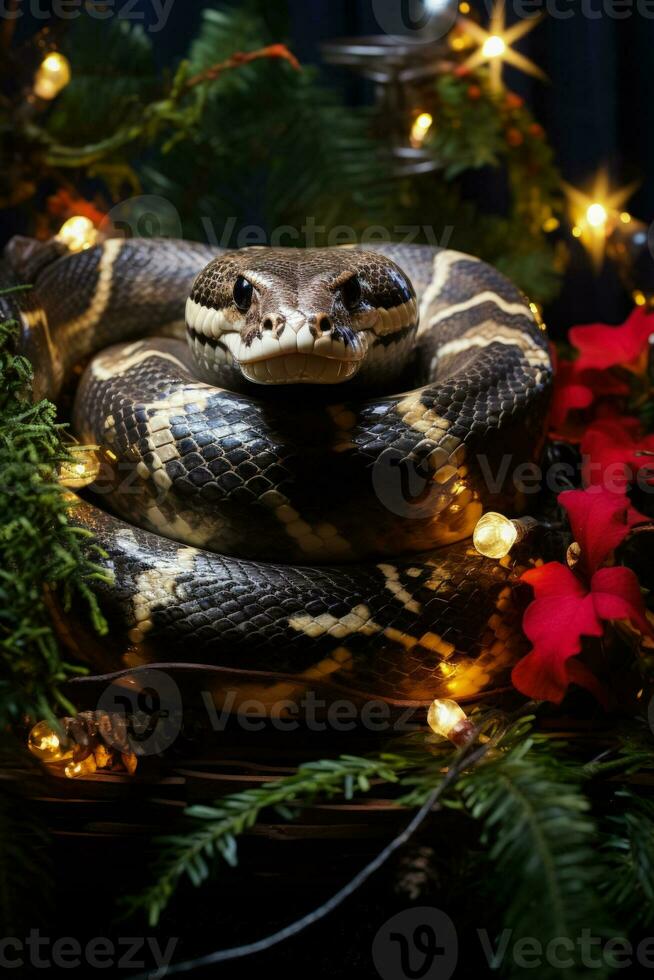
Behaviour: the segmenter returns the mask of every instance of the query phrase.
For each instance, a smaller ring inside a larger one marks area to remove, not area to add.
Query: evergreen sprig
[[[444,805],[467,816],[472,845],[478,845],[478,895],[491,895],[498,914],[498,933],[505,929],[512,943],[526,936],[540,943],[544,951],[553,938],[572,942],[572,964],[564,969],[543,963],[539,980],[587,976],[578,939],[587,929],[595,936],[628,935],[633,925],[653,920],[654,805],[618,789],[612,807],[620,812],[605,825],[601,816],[593,813],[591,788],[596,782],[625,777],[654,762],[651,737],[645,730],[626,736],[616,747],[587,764],[580,760],[577,748],[559,739],[536,734],[530,715],[511,723],[498,713],[484,712],[474,716],[485,751],[453,781],[443,799]],[[368,792],[371,780],[393,787],[397,805],[413,809],[423,806],[454,765],[459,754],[449,743],[416,733],[393,745],[393,753],[362,758],[350,756],[303,765],[294,775],[224,798],[210,806],[191,806],[185,814],[194,824],[188,832],[161,839],[152,886],[129,902],[131,910],[145,909],[156,924],[184,876],[197,886],[202,885],[222,861],[237,863],[237,837],[251,828],[266,810],[274,810],[291,819],[300,807],[317,799]],[[497,968],[510,977],[523,974],[499,943]],[[611,965],[608,953],[605,965],[593,971],[595,977],[608,977]]]
[[[156,925],[162,912],[172,896],[181,878],[187,876],[196,887],[206,881],[220,859],[235,867],[237,861],[237,837],[254,826],[264,810],[273,809],[287,820],[296,814],[288,805],[300,802],[305,805],[317,797],[330,798],[341,795],[350,800],[355,792],[367,793],[373,781],[396,784],[399,774],[408,764],[405,758],[388,753],[372,758],[344,755],[334,760],[324,760],[300,766],[294,775],[228,796],[211,806],[195,805],[185,811],[187,817],[199,822],[190,832],[161,838],[161,849],[154,872],[155,881],[148,891],[128,901],[133,910],[140,907],[147,909],[150,925]]]
[[[607,860],[607,873],[602,883],[602,889],[607,905],[615,909],[623,921],[647,927],[654,923],[654,801],[637,795],[632,790],[622,789],[616,792],[613,803],[616,811],[607,821],[606,841],[604,847]]]
[[[463,807],[480,825],[492,876],[493,900],[502,909],[501,922],[502,930],[510,930],[511,941],[529,936],[540,942],[543,949],[554,939],[566,941],[571,951],[565,959],[573,964],[564,968],[545,961],[539,968],[539,980],[571,980],[586,974],[577,941],[585,929],[593,929],[593,935],[607,938],[612,934],[607,910],[597,894],[603,873],[596,854],[598,830],[582,785],[583,774],[559,759],[546,742],[527,738],[504,755],[488,762],[463,778],[459,787]],[[608,967],[599,967],[594,975],[600,978],[608,976]],[[514,969],[509,962],[509,976]]]
[[[107,573],[94,562],[94,547],[86,533],[67,522],[70,503],[57,479],[57,466],[72,459],[63,439],[63,427],[55,421],[56,409],[48,400],[31,401],[32,370],[28,360],[14,351],[20,326],[13,319],[0,322],[0,594],[0,726],[10,724],[23,716],[52,717],[55,704],[64,708],[67,714],[75,711],[60,689],[63,682],[83,669],[64,660],[55,635],[48,600],[55,591],[67,609],[76,595],[85,601],[95,628],[102,633],[106,627],[91,585],[97,579],[107,580]]]

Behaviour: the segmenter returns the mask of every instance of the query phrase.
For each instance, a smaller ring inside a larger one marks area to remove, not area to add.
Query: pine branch
[[[614,804],[621,812],[607,820],[607,838],[604,847],[608,860],[607,872],[602,883],[602,893],[607,906],[613,908],[622,921],[629,923],[629,927],[638,926],[650,928],[654,922],[654,801],[636,796],[628,790],[620,790],[615,794]]]
[[[17,322],[10,320],[0,323],[0,537],[0,725],[4,726],[23,716],[52,717],[55,703],[70,713],[74,709],[60,691],[61,684],[82,669],[63,660],[49,613],[49,592],[56,592],[67,609],[76,595],[84,600],[95,628],[102,633],[106,627],[91,586],[96,579],[107,580],[107,572],[94,562],[97,552],[86,533],[68,523],[67,517],[70,504],[57,478],[57,467],[72,458],[62,439],[62,426],[55,422],[56,409],[49,401],[31,402],[32,368],[27,360],[13,351],[19,328]]]
[[[573,966],[565,968],[544,962],[539,968],[539,980],[572,980],[587,975],[577,943],[584,929],[592,928],[594,937],[612,935],[606,907],[597,896],[602,877],[601,864],[597,856],[597,827],[590,813],[590,803],[582,790],[582,771],[558,759],[557,747],[545,740],[528,740],[464,778],[460,787],[463,804],[467,812],[481,823],[492,872],[493,901],[502,909],[502,928],[512,930],[511,942],[529,936],[540,941],[544,949],[554,938],[568,941]],[[522,976],[520,969],[512,962],[505,967],[506,976]],[[597,977],[609,976],[608,966],[594,972]]]
[[[155,869],[155,882],[145,893],[128,901],[132,911],[142,906],[148,910],[150,925],[155,925],[182,877],[186,876],[198,887],[209,877],[211,866],[221,859],[233,866],[237,863],[237,838],[256,823],[263,811],[273,808],[288,820],[295,814],[287,805],[298,803],[306,804],[317,797],[326,798],[342,795],[350,800],[355,792],[366,793],[374,779],[396,784],[399,774],[407,765],[406,758],[390,755],[366,758],[344,755],[336,759],[304,764],[293,775],[243,792],[228,796],[211,806],[191,806],[185,815],[203,823],[189,833],[161,839],[162,851]]]
[[[188,137],[199,122],[202,114],[202,100],[197,97],[189,103],[184,103],[188,96],[197,88],[214,82],[226,72],[261,59],[283,59],[299,70],[299,62],[284,45],[275,44],[251,52],[237,52],[224,61],[218,62],[189,78],[188,73],[188,63],[183,62],[176,74],[167,96],[140,107],[136,120],[126,126],[119,128],[107,138],[86,146],[69,146],[51,142],[47,147],[44,160],[48,166],[62,168],[87,167],[139,141],[154,143],[163,129],[172,129],[177,139]]]

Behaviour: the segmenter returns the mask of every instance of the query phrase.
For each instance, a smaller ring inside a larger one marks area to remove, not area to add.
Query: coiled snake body
[[[91,357],[77,391],[73,421],[79,441],[104,446],[102,477],[73,512],[106,552],[114,583],[102,587],[101,600],[112,624],[110,664],[169,662],[207,665],[239,678],[242,689],[317,684],[399,702],[425,701],[445,693],[463,698],[479,694],[513,664],[520,639],[513,611],[510,568],[479,556],[467,540],[484,509],[518,513],[525,505],[511,477],[518,465],[539,458],[552,379],[546,338],[521,293],[497,271],[470,256],[429,247],[392,245],[323,250],[248,249],[217,255],[215,249],[183,241],[113,239],[71,255],[62,245],[15,239],[6,252],[14,280],[35,284],[20,300],[24,348],[35,367],[35,395],[57,398],[74,368]]]

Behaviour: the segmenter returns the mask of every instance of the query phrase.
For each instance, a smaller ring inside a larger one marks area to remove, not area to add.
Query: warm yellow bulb
[[[506,52],[506,44],[503,38],[498,35],[491,35],[485,41],[482,48],[482,53],[485,58],[490,59],[500,57]]]
[[[45,100],[53,100],[69,82],[71,78],[71,67],[67,58],[58,52],[52,52],[45,57],[38,69],[34,77],[33,91],[36,96]]]
[[[434,733],[448,739],[457,745],[462,746],[471,741],[474,733],[474,727],[463,710],[457,702],[449,699],[435,699],[429,707],[427,718],[428,724]]]
[[[91,449],[75,449],[72,460],[64,462],[59,466],[59,481],[61,485],[69,489],[81,489],[94,483],[98,476],[101,468],[100,459],[96,452]]]
[[[620,214],[620,218],[621,222],[626,224],[630,223],[632,219],[631,215],[627,212],[623,212]]]
[[[464,0],[459,5],[459,10],[461,14],[466,15],[470,13],[471,9],[470,4]]]
[[[605,225],[608,219],[608,214],[605,207],[599,203],[593,203],[587,208],[586,217],[587,222],[592,228],[599,229]]]
[[[418,115],[413,124],[411,131],[411,141],[413,146],[420,146],[424,140],[429,130],[433,124],[433,118],[431,114],[427,112],[423,112]]]
[[[635,290],[632,295],[632,297],[636,305],[642,307],[647,305],[647,298],[645,294],[640,290]]]
[[[72,748],[67,748],[66,744],[54,728],[46,721],[41,721],[35,725],[29,733],[28,746],[30,752],[41,761],[47,764],[61,761],[72,757]]]
[[[572,229],[572,233],[573,237],[578,238],[582,237],[582,229],[578,226],[574,226]]]
[[[477,551],[482,555],[489,558],[500,559],[508,555],[518,538],[518,528],[514,522],[499,513],[488,512],[478,521],[473,534],[473,543]]]
[[[77,215],[68,219],[61,227],[56,237],[58,241],[67,246],[70,251],[75,252],[87,249],[95,243],[97,236],[97,231],[93,223],[88,217]]]
[[[544,221],[542,227],[544,232],[549,233],[554,231],[558,229],[560,224],[559,220],[555,216],[551,216]]]

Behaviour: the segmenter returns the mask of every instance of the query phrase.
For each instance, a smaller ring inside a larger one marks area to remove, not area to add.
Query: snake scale
[[[467,255],[433,247],[383,244],[320,250],[253,248],[227,252],[180,240],[110,239],[74,254],[55,240],[45,244],[17,238],[5,250],[12,281],[33,283],[33,290],[6,299],[19,305],[24,350],[35,367],[35,397],[59,398],[82,368],[73,415],[77,438],[102,446],[102,473],[71,513],[103,548],[114,580],[99,590],[111,627],[111,667],[172,662],[230,671],[241,692],[297,693],[316,683],[337,692],[385,699],[393,704],[424,702],[436,696],[473,697],[499,682],[519,655],[521,641],[510,565],[483,558],[471,547],[470,534],[484,509],[518,514],[526,505],[510,476],[518,465],[539,459],[543,446],[552,375],[547,339],[523,295],[495,269]]]

